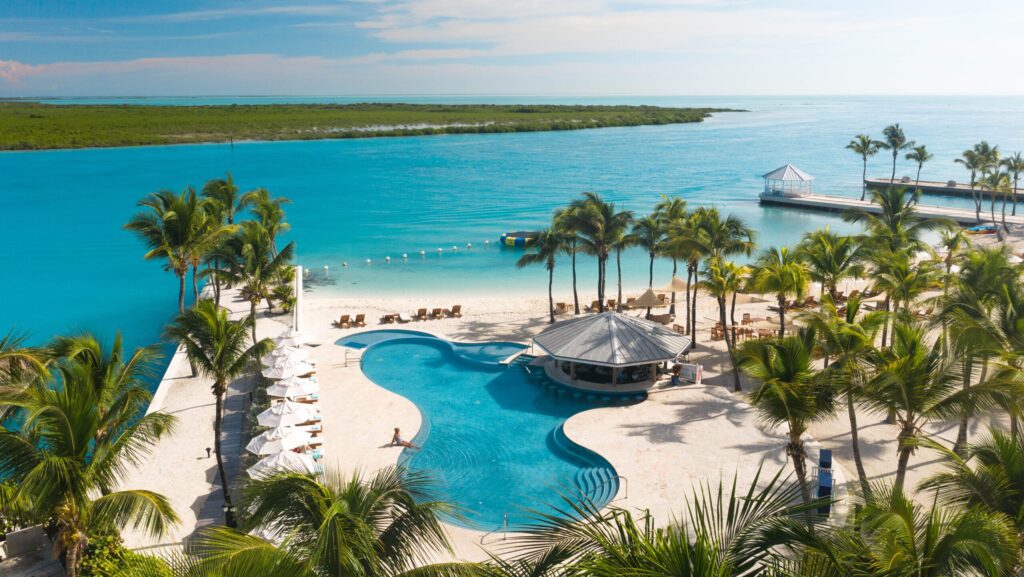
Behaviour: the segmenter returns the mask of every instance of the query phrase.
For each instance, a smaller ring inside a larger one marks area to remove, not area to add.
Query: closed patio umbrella
[[[288,451],[306,445],[310,441],[311,435],[307,432],[288,426],[281,426],[266,431],[251,439],[245,450],[258,455],[266,455]]]
[[[260,426],[271,427],[296,425],[315,420],[318,416],[316,410],[309,404],[290,401],[287,401],[275,404],[261,413],[257,417],[257,421]]]
[[[315,367],[305,362],[299,362],[295,364],[290,364],[283,366],[275,366],[267,368],[262,371],[263,376],[270,379],[283,379],[294,376],[300,376],[310,374],[315,371]]]
[[[268,396],[273,397],[290,399],[298,397],[305,397],[319,392],[319,387],[317,383],[306,379],[294,379],[287,382],[283,381],[279,382],[267,387],[266,392]]]
[[[313,457],[292,451],[284,451],[266,456],[247,470],[250,477],[255,479],[268,476],[281,471],[289,471],[301,473],[316,473],[316,465]]]
[[[307,344],[311,344],[313,341],[308,336],[293,329],[273,340],[275,346],[291,346],[296,347]]]
[[[309,351],[294,347],[286,346],[277,348],[261,358],[261,362],[265,365],[272,366],[278,363],[282,359],[296,362],[309,360]]]

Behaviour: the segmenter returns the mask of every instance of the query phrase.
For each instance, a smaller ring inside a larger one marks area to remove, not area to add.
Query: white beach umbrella
[[[308,422],[313,420],[317,417],[317,413],[314,407],[307,403],[299,403],[291,401],[284,401],[286,402],[276,403],[264,411],[257,416],[257,421],[260,426],[268,427],[285,426],[295,425]]]
[[[288,399],[292,398],[308,396],[319,392],[319,387],[317,383],[306,379],[292,379],[287,382],[281,381],[270,386],[265,390],[268,396]]]
[[[283,366],[275,366],[264,369],[262,373],[264,377],[272,379],[283,379],[294,376],[300,376],[310,374],[315,371],[315,367],[305,362],[299,362],[294,364],[287,364]]]
[[[285,368],[305,364],[311,364],[305,359],[296,357],[284,356],[279,356],[277,357],[264,357],[262,360],[265,367],[270,367]]]
[[[282,335],[274,339],[273,341],[276,346],[290,346],[297,347],[306,344],[311,344],[313,341],[307,336],[293,329]]]
[[[281,471],[289,471],[301,473],[312,473],[316,471],[316,465],[313,457],[292,451],[283,451],[265,457],[247,470],[249,476],[255,479],[268,476]]]
[[[251,439],[245,450],[258,455],[267,455],[291,450],[308,444],[311,437],[310,433],[287,426],[280,426],[266,431]]]
[[[282,359],[291,360],[296,362],[309,360],[309,351],[294,347],[286,346],[277,348],[261,358],[261,362],[265,365],[272,366],[276,364]]]

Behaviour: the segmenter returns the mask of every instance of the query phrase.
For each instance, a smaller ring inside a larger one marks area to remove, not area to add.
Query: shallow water
[[[142,261],[142,245],[122,228],[143,195],[162,188],[180,189],[232,171],[241,188],[264,186],[295,201],[286,209],[294,230],[282,240],[296,242],[299,262],[315,271],[313,289],[355,294],[455,296],[472,292],[510,295],[545,291],[544,267],[516,271],[517,251],[483,246],[504,231],[544,227],[552,211],[585,190],[593,190],[637,213],[648,212],[661,194],[680,195],[693,205],[714,205],[741,216],[758,231],[761,245],[794,242],[801,233],[824,225],[852,230],[835,216],[760,207],[755,200],[762,186],[759,175],[790,161],[815,176],[818,192],[858,195],[861,161],[843,146],[859,131],[879,135],[883,125],[899,120],[909,136],[927,145],[936,158],[925,167],[924,178],[966,180],[966,174],[951,159],[983,137],[1007,150],[1024,150],[1024,98],[601,98],[594,101],[745,108],[751,112],[719,114],[701,124],[542,133],[438,136],[334,141],[257,143],[0,153],[0,245],[6,248],[0,330],[15,326],[40,342],[59,332],[88,329],[107,334],[120,327],[130,344],[154,343],[176,306],[176,280],[157,263]],[[635,251],[622,256],[626,285],[646,285],[646,257]],[[589,296],[594,264],[581,258],[581,286]],[[569,287],[567,263],[557,264],[556,290]],[[868,174],[888,175],[888,160],[879,155]],[[587,99],[516,97],[494,101],[583,101]],[[666,282],[670,264],[658,262],[655,284]],[[966,205],[969,201],[934,198],[925,202]],[[913,167],[901,159],[898,174],[913,174]]]

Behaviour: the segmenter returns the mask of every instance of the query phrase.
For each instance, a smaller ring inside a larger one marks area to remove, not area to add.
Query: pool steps
[[[597,453],[574,442],[566,435],[562,427],[558,427],[549,434],[549,446],[555,454],[581,468],[575,473],[574,482],[580,495],[585,497],[597,508],[602,508],[614,499],[619,489],[619,479],[614,469]]]

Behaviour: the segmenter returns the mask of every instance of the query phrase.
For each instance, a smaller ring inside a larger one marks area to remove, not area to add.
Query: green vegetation
[[[726,110],[706,108],[667,108],[646,106],[506,105],[429,105],[415,104],[280,105],[179,106],[95,105],[56,105],[22,102],[0,102],[0,150],[26,150],[268,140],[301,140],[464,133],[528,132],[700,122],[711,113]]]

